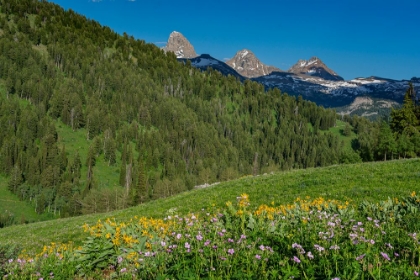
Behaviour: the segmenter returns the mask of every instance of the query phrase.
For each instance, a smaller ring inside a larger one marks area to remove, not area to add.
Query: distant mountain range
[[[197,55],[191,44],[181,33],[175,31],[170,34],[165,51],[173,51],[179,60],[184,62],[188,59],[194,67],[204,70],[210,67],[226,75],[231,75],[241,80],[250,79],[263,84],[267,89],[276,87],[290,95],[301,96],[305,99],[310,100],[325,107],[336,108],[337,112],[345,114],[356,114],[372,118],[388,114],[392,107],[399,107],[402,101],[409,82],[413,83],[415,90],[420,91],[420,78],[413,78],[409,80],[398,80],[376,77],[358,78],[346,81],[317,57],[313,57],[308,60],[300,60],[287,71],[283,71],[273,66],[266,65],[259,60],[251,50],[245,49],[238,51],[233,58],[227,61],[226,63],[212,57],[208,54]]]

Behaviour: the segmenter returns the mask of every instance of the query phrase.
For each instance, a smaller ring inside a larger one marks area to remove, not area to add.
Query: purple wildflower
[[[122,268],[120,271],[121,273],[125,273],[127,269],[126,268]]]
[[[414,270],[414,274],[417,278],[419,276],[419,272],[415,271]]]
[[[123,260],[123,259],[120,255],[117,259],[118,264],[120,264]]]
[[[257,254],[255,256],[256,259],[260,260],[261,258],[261,256]]]
[[[190,249],[190,245],[187,241],[185,244],[185,248],[188,249]]]
[[[302,247],[302,246],[296,243],[293,243],[292,246],[292,248],[294,248],[301,254],[305,254],[305,251]]]
[[[390,261],[390,260],[389,256],[385,253],[384,252],[380,252],[383,258],[389,261]]]
[[[367,254],[363,254],[357,257],[356,258],[357,262],[358,261],[362,260],[365,256]]]
[[[296,256],[295,256],[290,260],[292,260],[297,263],[300,263],[301,262],[299,258]]]
[[[320,252],[324,251],[326,249],[321,246],[317,244],[316,245],[315,243],[314,248]]]
[[[330,250],[338,250],[341,248],[337,245],[334,245],[330,247]]]
[[[314,258],[313,254],[309,251],[308,253],[307,251],[307,256],[309,259],[313,259]]]
[[[200,234],[196,236],[196,239],[200,241],[203,239],[203,236]]]
[[[332,222],[328,222],[328,226],[333,227],[335,227],[336,224]]]
[[[232,249],[228,249],[228,253],[231,255],[235,254],[234,253],[234,249],[230,248]]]
[[[176,236],[177,239],[181,239],[182,235],[183,234],[178,233]]]

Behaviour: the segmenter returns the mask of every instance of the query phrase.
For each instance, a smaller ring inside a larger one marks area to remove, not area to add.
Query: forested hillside
[[[322,166],[361,159],[354,151],[342,151],[343,144],[338,135],[326,131],[336,124],[336,113],[274,89],[266,92],[261,84],[249,81],[242,83],[233,77],[225,77],[213,69],[203,72],[178,62],[173,53],[165,53],[156,46],[124,34],[120,35],[94,21],[45,1],[31,0],[0,0],[0,82],[2,86],[0,100],[0,172],[9,178],[8,188],[21,199],[31,201],[39,214],[47,211],[64,216],[112,210],[179,193],[199,184],[231,179],[250,174],[258,174],[271,171]],[[98,191],[98,162],[119,171],[119,181],[110,182],[108,190]],[[89,149],[68,148],[60,141],[57,126],[62,124],[69,131],[83,135],[83,145]],[[352,118],[353,126],[364,121]]]

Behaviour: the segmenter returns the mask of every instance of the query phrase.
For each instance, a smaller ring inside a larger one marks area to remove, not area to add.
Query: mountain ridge
[[[382,104],[387,104],[385,110],[382,106],[380,111],[384,114],[389,114],[392,108],[396,103],[402,104],[404,94],[408,86],[409,82],[413,83],[415,90],[420,91],[420,78],[413,77],[411,80],[398,80],[374,76],[366,77],[360,77],[349,80],[345,80],[334,71],[327,66],[319,57],[314,56],[307,60],[301,59],[286,71],[281,70],[273,66],[268,66],[264,64],[257,58],[253,52],[248,49],[242,49],[236,53],[234,57],[225,62],[212,57],[208,54],[203,55],[192,58],[178,58],[185,63],[188,59],[194,67],[204,70],[210,67],[220,72],[225,75],[232,75],[242,81],[249,79],[263,84],[266,89],[277,88],[286,93],[297,96],[301,95],[305,99],[312,101],[322,106],[332,108],[337,108],[337,112],[349,112],[353,115],[356,111],[358,115],[379,116],[379,111],[371,113],[374,107],[379,102],[369,102],[357,110],[354,110],[353,102],[359,97],[373,98],[376,100],[382,100]],[[371,103],[373,107],[368,108]]]
[[[288,70],[289,73],[300,74],[318,77],[322,78],[326,80],[340,81],[344,81],[344,79],[329,68],[325,64],[322,60],[315,56],[314,56],[307,60],[300,60],[295,64]]]
[[[252,51],[247,49],[244,49],[237,52],[234,57],[227,61],[226,64],[230,66],[240,74],[245,77],[249,78],[253,78],[266,75],[276,71],[283,72],[279,68],[272,66],[266,65],[259,60]]]

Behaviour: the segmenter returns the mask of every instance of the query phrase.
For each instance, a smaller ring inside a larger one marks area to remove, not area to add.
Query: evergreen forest
[[[0,180],[6,180],[8,190],[34,207],[38,214],[48,213],[52,217],[65,217],[120,209],[189,190],[198,185],[229,180],[248,175],[256,175],[282,170],[327,166],[334,164],[416,157],[420,155],[420,105],[413,87],[407,84],[407,91],[402,108],[392,112],[388,121],[372,122],[359,116],[338,116],[334,110],[324,108],[276,89],[265,90],[261,84],[247,80],[242,82],[233,76],[225,76],[210,68],[203,72],[194,68],[188,63],[180,63],[172,52],[166,53],[154,45],[125,34],[119,34],[95,21],[44,0],[0,0]],[[63,135],[82,135],[75,145],[64,144]],[[105,173],[116,174],[108,184],[100,184],[100,176]],[[348,148],[341,136],[355,135]],[[331,132],[338,122],[345,124],[340,133]],[[0,227],[7,224],[0,218]]]

